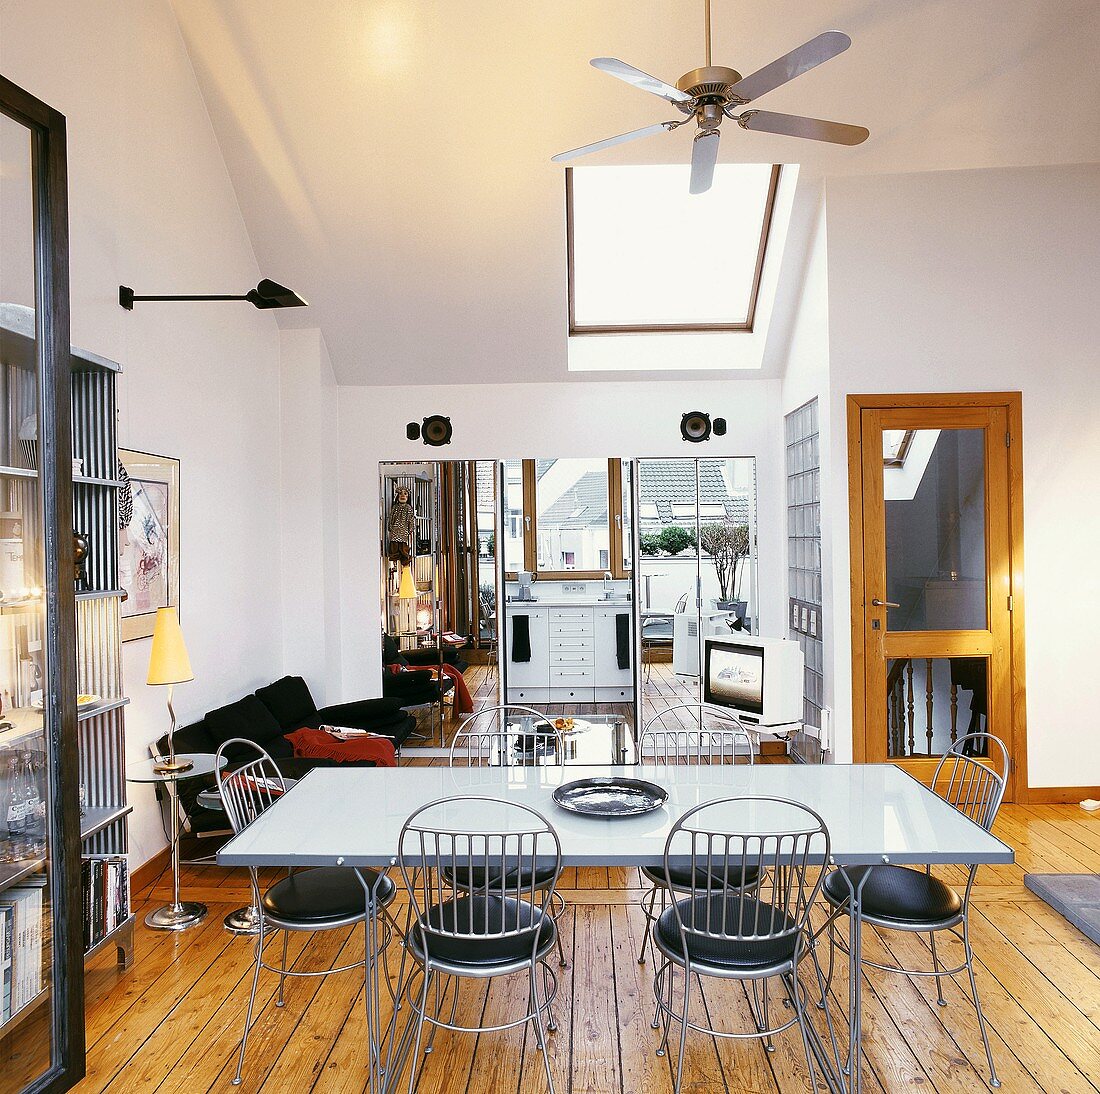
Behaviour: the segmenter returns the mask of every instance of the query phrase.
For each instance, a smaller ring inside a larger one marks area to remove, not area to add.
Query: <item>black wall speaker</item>
[[[720,437],[726,435],[727,429],[727,420],[721,417],[716,417],[713,421],[713,434]]]
[[[411,422],[406,425],[406,436],[408,440],[413,441],[420,439],[421,431],[421,427],[419,423]]]
[[[680,425],[681,436],[686,441],[693,443],[698,443],[708,440],[712,433],[712,422],[709,414],[701,411],[691,411],[683,414]]]
[[[423,419],[421,430],[421,435],[424,442],[427,446],[437,447],[449,444],[452,438],[453,432],[450,418],[442,415],[431,415]]]

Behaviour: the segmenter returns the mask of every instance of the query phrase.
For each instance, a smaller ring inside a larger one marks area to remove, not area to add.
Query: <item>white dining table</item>
[[[317,768],[218,852],[218,863],[227,866],[330,866],[387,868],[394,864],[400,831],[406,819],[421,806],[446,798],[475,796],[485,800],[447,807],[443,815],[448,822],[494,832],[507,831],[516,818],[493,804],[497,801],[517,802],[541,812],[558,832],[564,865],[660,866],[669,830],[681,814],[702,803],[730,797],[781,798],[807,805],[822,816],[831,837],[830,865],[1004,864],[1014,862],[1014,851],[895,765],[640,765],[618,767],[491,767]],[[571,780],[614,775],[651,781],[668,791],[663,807],[641,816],[608,818],[578,815],[558,807],[552,798],[555,788]],[[862,1085],[859,1049],[861,1037],[861,893],[852,888],[849,921],[849,1051],[847,1059],[828,1067],[825,1048],[818,1039],[814,1049],[832,1090],[860,1092]],[[761,802],[754,814],[759,831],[781,830],[784,809]],[[372,1074],[372,1090],[388,1087],[380,1055],[377,1075]],[[721,827],[720,812],[708,816],[708,827]],[[379,1001],[374,960],[374,1006]],[[739,813],[739,830],[744,831],[744,812]]]

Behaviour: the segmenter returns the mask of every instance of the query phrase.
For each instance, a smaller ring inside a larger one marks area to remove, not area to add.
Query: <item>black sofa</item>
[[[403,708],[439,702],[442,696],[448,694],[455,683],[448,677],[443,677],[441,682],[426,668],[414,668],[412,658],[416,658],[418,664],[439,665],[439,656],[436,650],[420,650],[402,651],[394,638],[383,633],[382,648],[383,676],[382,681],[383,696],[397,700]],[[444,663],[449,663],[445,654],[455,652],[444,649]],[[397,666],[401,671],[393,672],[393,666]]]
[[[304,727],[314,728],[326,724],[365,729],[392,738],[398,750],[416,726],[416,719],[401,708],[400,702],[392,698],[367,699],[318,709],[303,678],[289,675],[237,701],[207,713],[203,719],[178,729],[172,739],[178,753],[215,753],[222,744],[237,737],[255,742],[270,754],[285,778],[298,778],[314,767],[336,765],[332,760],[294,757],[292,747],[284,735]],[[225,831],[227,818],[220,811],[204,809],[196,800],[201,792],[217,785],[212,775],[179,781],[176,788],[192,834]],[[162,755],[168,751],[167,734],[155,744]],[[373,766],[370,762],[359,761],[357,766]],[[235,759],[232,750],[226,754],[231,762]]]

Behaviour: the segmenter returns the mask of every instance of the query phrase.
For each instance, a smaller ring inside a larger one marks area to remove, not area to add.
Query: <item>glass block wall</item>
[[[821,728],[824,691],[823,670],[820,490],[819,407],[816,398],[785,416],[788,534],[788,625],[791,637],[799,642],[805,658],[803,723],[808,726]],[[803,762],[821,762],[821,751],[817,737],[799,732],[789,741],[792,757]]]

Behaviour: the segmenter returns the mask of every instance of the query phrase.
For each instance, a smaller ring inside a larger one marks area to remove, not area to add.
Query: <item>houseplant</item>
[[[728,520],[702,523],[699,536],[700,547],[710,556],[714,566],[720,590],[719,609],[735,611],[742,620],[747,610],[747,601],[735,599],[738,594],[743,565],[750,553],[749,529],[747,523],[735,524]]]

